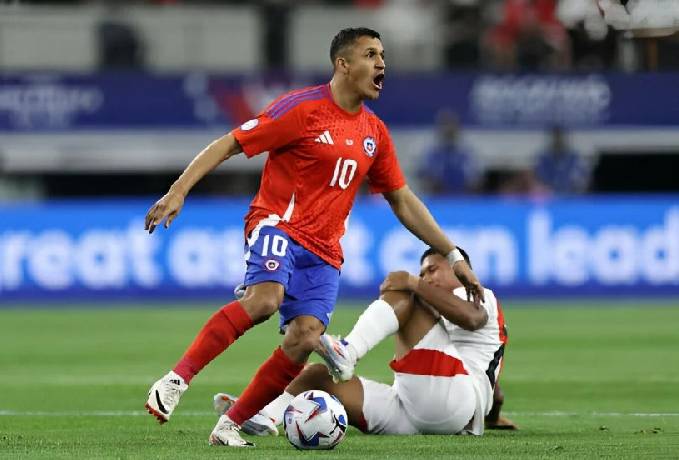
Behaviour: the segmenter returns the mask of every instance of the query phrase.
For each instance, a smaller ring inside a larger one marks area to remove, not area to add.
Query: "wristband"
[[[463,256],[457,247],[456,248],[448,253],[446,257],[451,267],[456,263],[460,261],[464,261],[464,257]]]

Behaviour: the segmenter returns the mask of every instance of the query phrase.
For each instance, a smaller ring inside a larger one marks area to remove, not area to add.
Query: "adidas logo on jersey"
[[[322,143],[327,144],[334,145],[334,142],[328,130],[326,130],[319,136],[315,139],[316,144],[317,143]]]

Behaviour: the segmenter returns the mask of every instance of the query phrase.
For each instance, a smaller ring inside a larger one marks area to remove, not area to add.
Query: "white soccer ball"
[[[284,426],[287,438],[292,445],[298,449],[306,450],[311,449],[333,449],[344,438],[347,427],[348,418],[344,407],[337,398],[321,390],[311,390],[300,394],[293,399],[285,411],[284,416]]]

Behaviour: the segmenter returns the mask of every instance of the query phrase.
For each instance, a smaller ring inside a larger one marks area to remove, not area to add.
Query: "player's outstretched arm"
[[[402,224],[412,233],[440,253],[445,255],[453,268],[455,274],[465,287],[469,298],[479,305],[484,299],[484,289],[473,272],[464,260],[454,244],[445,234],[426,207],[407,185],[400,189],[385,193],[384,197],[389,203],[394,213]]]
[[[165,220],[164,228],[168,228],[172,222],[177,216],[183,206],[185,197],[196,183],[219,164],[242,151],[241,147],[233,135],[227,134],[215,140],[206,147],[196,156],[170,188],[168,192],[149,209],[145,221],[145,229],[152,233],[157,225],[161,224]]]
[[[412,292],[428,306],[433,308],[446,319],[464,329],[473,331],[479,329],[485,325],[488,319],[487,311],[479,305],[462,299],[447,290],[426,282],[421,278],[404,271],[390,273],[380,287],[381,294],[391,290],[407,290]]]

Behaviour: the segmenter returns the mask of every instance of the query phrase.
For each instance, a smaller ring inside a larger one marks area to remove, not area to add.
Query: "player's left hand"
[[[501,415],[499,415],[497,419],[494,420],[486,418],[485,423],[485,428],[493,430],[510,430],[514,431],[519,429],[515,422]]]
[[[380,292],[383,293],[387,291],[401,291],[405,290],[412,291],[416,289],[419,278],[405,271],[390,272],[380,286]]]
[[[467,294],[467,301],[473,301],[476,305],[480,305],[485,300],[484,293],[484,289],[474,273],[465,261],[458,261],[453,266],[453,270],[456,276],[465,287]]]

